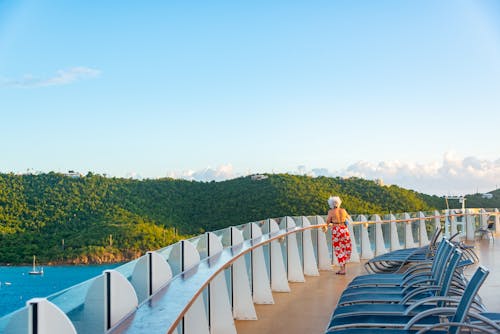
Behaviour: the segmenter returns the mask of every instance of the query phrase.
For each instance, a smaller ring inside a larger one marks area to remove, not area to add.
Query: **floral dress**
[[[332,228],[332,243],[335,255],[337,258],[340,265],[345,264],[350,259],[351,255],[351,241],[349,232],[348,227],[344,224],[334,224]]]
[[[333,223],[332,230],[332,246],[336,257],[340,265],[344,265],[350,259],[352,250],[351,245],[351,241],[350,234],[348,228],[345,223],[347,216],[347,212],[343,209],[338,208],[334,208],[332,214],[332,219],[331,223]]]

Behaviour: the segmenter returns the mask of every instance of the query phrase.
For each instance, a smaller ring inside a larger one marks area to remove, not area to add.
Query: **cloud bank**
[[[312,174],[316,176],[322,175],[333,176],[354,176],[369,179],[382,179],[384,183],[396,185],[428,194],[443,195],[457,195],[491,191],[496,189],[500,183],[500,159],[493,161],[471,157],[460,158],[451,153],[446,153],[441,162],[421,163],[407,163],[398,161],[380,162],[376,164],[362,161],[355,163],[340,171],[333,173],[324,170],[312,169]]]
[[[56,74],[51,77],[45,78],[39,78],[29,74],[25,75],[19,79],[6,79],[2,80],[2,85],[8,87],[30,88],[35,87],[40,87],[57,86],[70,84],[81,80],[98,77],[101,73],[101,71],[96,69],[85,67],[75,67],[57,71]]]
[[[233,168],[232,164],[224,164],[226,165],[221,165],[215,168],[208,167],[200,170],[170,171],[167,173],[167,177],[178,179],[184,179],[194,181],[222,181],[239,177],[244,175],[240,173],[236,173]]]
[[[375,163],[363,161],[356,162],[341,170],[331,171],[327,168],[316,168],[308,169],[304,165],[298,166],[295,171],[287,171],[292,174],[308,175],[314,177],[321,176],[338,177],[358,177],[366,179],[381,179],[386,184],[395,185],[427,194],[444,195],[460,195],[478,192],[482,193],[494,190],[500,185],[500,159],[492,161],[471,156],[463,158],[458,157],[451,153],[446,153],[441,162],[424,163],[393,161],[388,161]],[[193,170],[167,173],[168,177],[199,181],[221,181],[247,175],[247,174],[235,172],[231,163],[214,168],[206,168],[198,171]]]

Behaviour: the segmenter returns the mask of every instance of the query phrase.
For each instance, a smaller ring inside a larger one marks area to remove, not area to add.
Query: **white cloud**
[[[232,179],[243,175],[235,172],[231,164],[224,164],[226,165],[221,165],[214,169],[209,167],[196,171],[192,170],[178,171],[171,171],[167,173],[167,176],[173,178],[190,180],[197,181],[220,181]]]
[[[85,67],[74,67],[66,70],[59,70],[54,76],[47,78],[39,78],[29,74],[25,75],[19,79],[4,79],[0,82],[2,86],[27,88],[36,87],[44,87],[51,86],[66,85],[78,81],[86,79],[98,77],[101,73],[101,71],[96,69]]]

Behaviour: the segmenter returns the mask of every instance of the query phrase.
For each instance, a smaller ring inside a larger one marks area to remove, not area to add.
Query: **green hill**
[[[379,186],[375,182],[356,178],[349,179],[320,177],[316,178],[284,174],[268,175],[268,179],[254,180],[249,176],[221,182],[195,182],[171,179],[139,180],[109,178],[89,173],[86,177],[74,178],[55,173],[35,175],[0,174],[0,263],[29,263],[34,253],[41,263],[91,263],[114,262],[132,259],[151,249],[157,249],[190,235],[266,218],[290,215],[310,215],[327,213],[326,199],[333,194],[341,196],[344,202],[343,206],[351,213],[382,213],[427,210],[445,207],[444,199],[422,194],[395,186]]]

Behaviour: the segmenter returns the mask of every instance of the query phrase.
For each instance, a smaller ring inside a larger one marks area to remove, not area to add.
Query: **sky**
[[[386,182],[429,194],[454,195],[495,190],[500,182],[500,2],[495,0],[349,1],[332,0],[318,1],[70,1],[56,0],[0,1],[0,173],[88,171],[118,177],[151,178],[172,177],[207,181],[228,179],[255,173],[285,173],[381,179]]]

